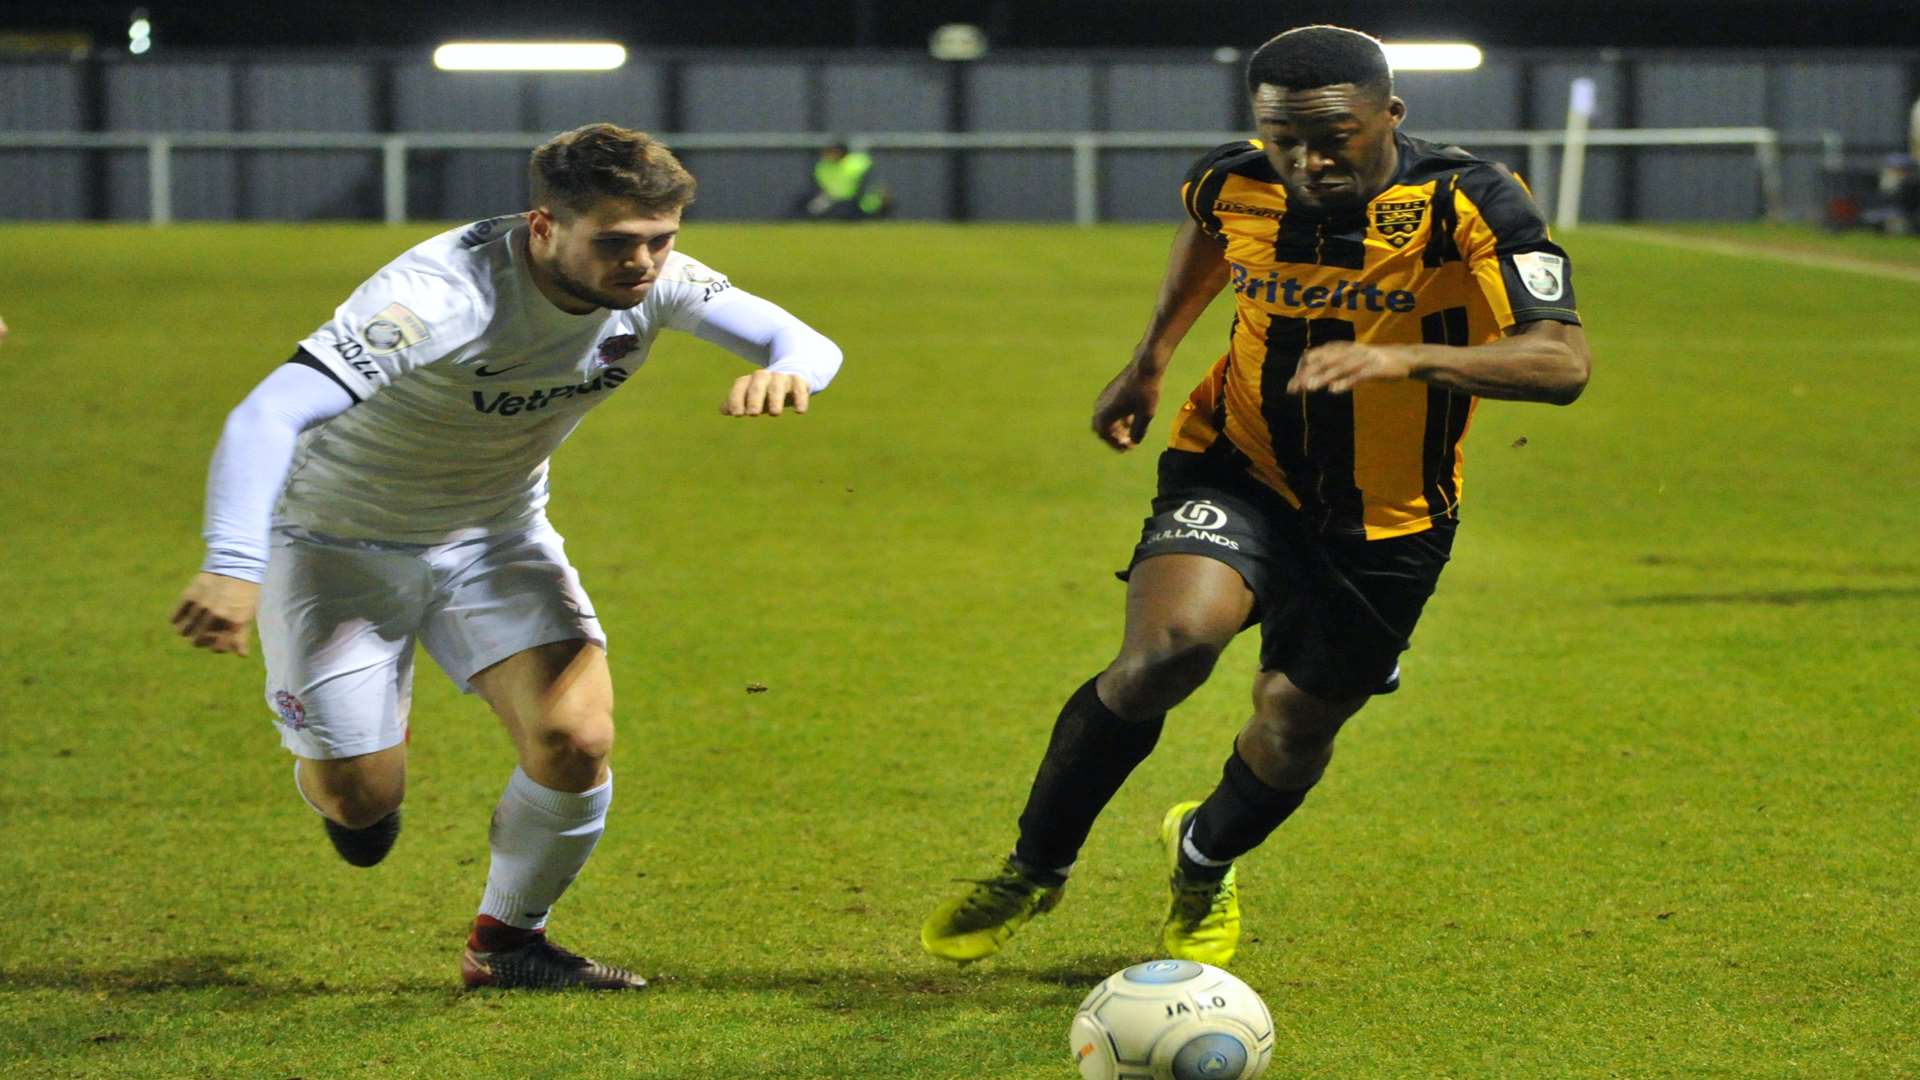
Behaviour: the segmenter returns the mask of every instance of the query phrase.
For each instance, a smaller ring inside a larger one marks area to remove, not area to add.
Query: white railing
[[[252,133],[132,133],[0,132],[0,150],[144,150],[147,155],[151,223],[158,225],[173,221],[172,159],[176,151],[270,150],[275,151],[364,150],[381,154],[383,217],[390,225],[407,222],[408,155],[414,150],[529,150],[550,136],[546,133],[443,133],[347,134],[266,132]],[[1110,150],[1202,150],[1245,136],[1231,132],[1157,132],[917,133],[876,133],[848,137],[855,149],[959,151],[1024,150],[1068,151],[1072,156],[1074,222],[1087,226],[1100,220],[1099,155]],[[1595,129],[1585,132],[1586,147],[1751,147],[1760,185],[1764,213],[1773,220],[1785,216],[1780,157],[1783,148],[1818,148],[1829,167],[1837,163],[1844,148],[1838,133],[1827,131],[1790,138],[1764,127]],[[1561,130],[1421,130],[1421,137],[1480,150],[1525,147],[1527,155],[1526,175],[1542,205],[1551,205],[1551,154],[1566,138]],[[819,133],[688,133],[657,136],[675,149],[697,151],[814,150],[822,144]]]

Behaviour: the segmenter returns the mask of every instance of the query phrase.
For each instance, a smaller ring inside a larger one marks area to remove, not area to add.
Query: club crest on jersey
[[[625,334],[603,339],[598,343],[595,362],[595,369],[606,367],[635,351],[639,346],[637,335]]]
[[[283,690],[274,692],[273,702],[283,724],[292,730],[299,731],[305,728],[304,707],[300,700],[292,693]]]
[[[1418,233],[1426,205],[1426,200],[1376,202],[1370,207],[1374,228],[1383,240],[1396,249],[1404,247]]]

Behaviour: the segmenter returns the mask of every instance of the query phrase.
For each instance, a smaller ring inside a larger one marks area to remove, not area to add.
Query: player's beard
[[[630,292],[612,293],[594,288],[572,274],[563,266],[556,262],[549,271],[552,284],[561,291],[580,301],[611,310],[626,310],[639,305],[644,299],[644,294],[636,295]]]

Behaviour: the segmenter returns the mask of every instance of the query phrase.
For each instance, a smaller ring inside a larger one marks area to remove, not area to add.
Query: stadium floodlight
[[[143,55],[152,49],[152,23],[145,8],[137,8],[132,13],[128,31],[128,51],[135,55]]]
[[[939,61],[958,62],[974,61],[983,57],[988,50],[988,38],[981,28],[971,24],[951,23],[938,26],[929,38],[929,52],[932,58]]]
[[[624,65],[627,53],[623,45],[607,42],[449,42],[438,47],[432,57],[437,69],[449,71],[601,71],[614,69]]]
[[[1446,43],[1383,43],[1384,52],[1391,67],[1397,71],[1424,70],[1457,71],[1478,69],[1483,61],[1483,53],[1477,46],[1467,43],[1450,42]]]

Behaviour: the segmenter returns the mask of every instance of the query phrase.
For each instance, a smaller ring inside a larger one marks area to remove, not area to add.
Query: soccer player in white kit
[[[763,367],[736,380],[721,412],[734,417],[803,413],[840,367],[840,349],[790,314],[674,249],[683,212],[696,183],[665,146],[641,133],[601,123],[559,135],[532,153],[532,210],[457,228],[412,248],[364,283],[229,415],[210,468],[205,527],[207,554],[171,619],[195,646],[244,655],[256,611],[267,670],[266,698],[295,762],[295,784],[346,861],[368,867],[385,857],[399,833],[415,640],[461,689],[479,694],[503,720],[519,758],[492,819],[490,872],[461,964],[468,986],[642,988],[643,978],[552,945],[544,934],[549,909],[582,868],[602,832],[611,796],[612,690],[601,625],[546,516],[548,459],[586,413],[631,380],[662,328],[693,333]]]

